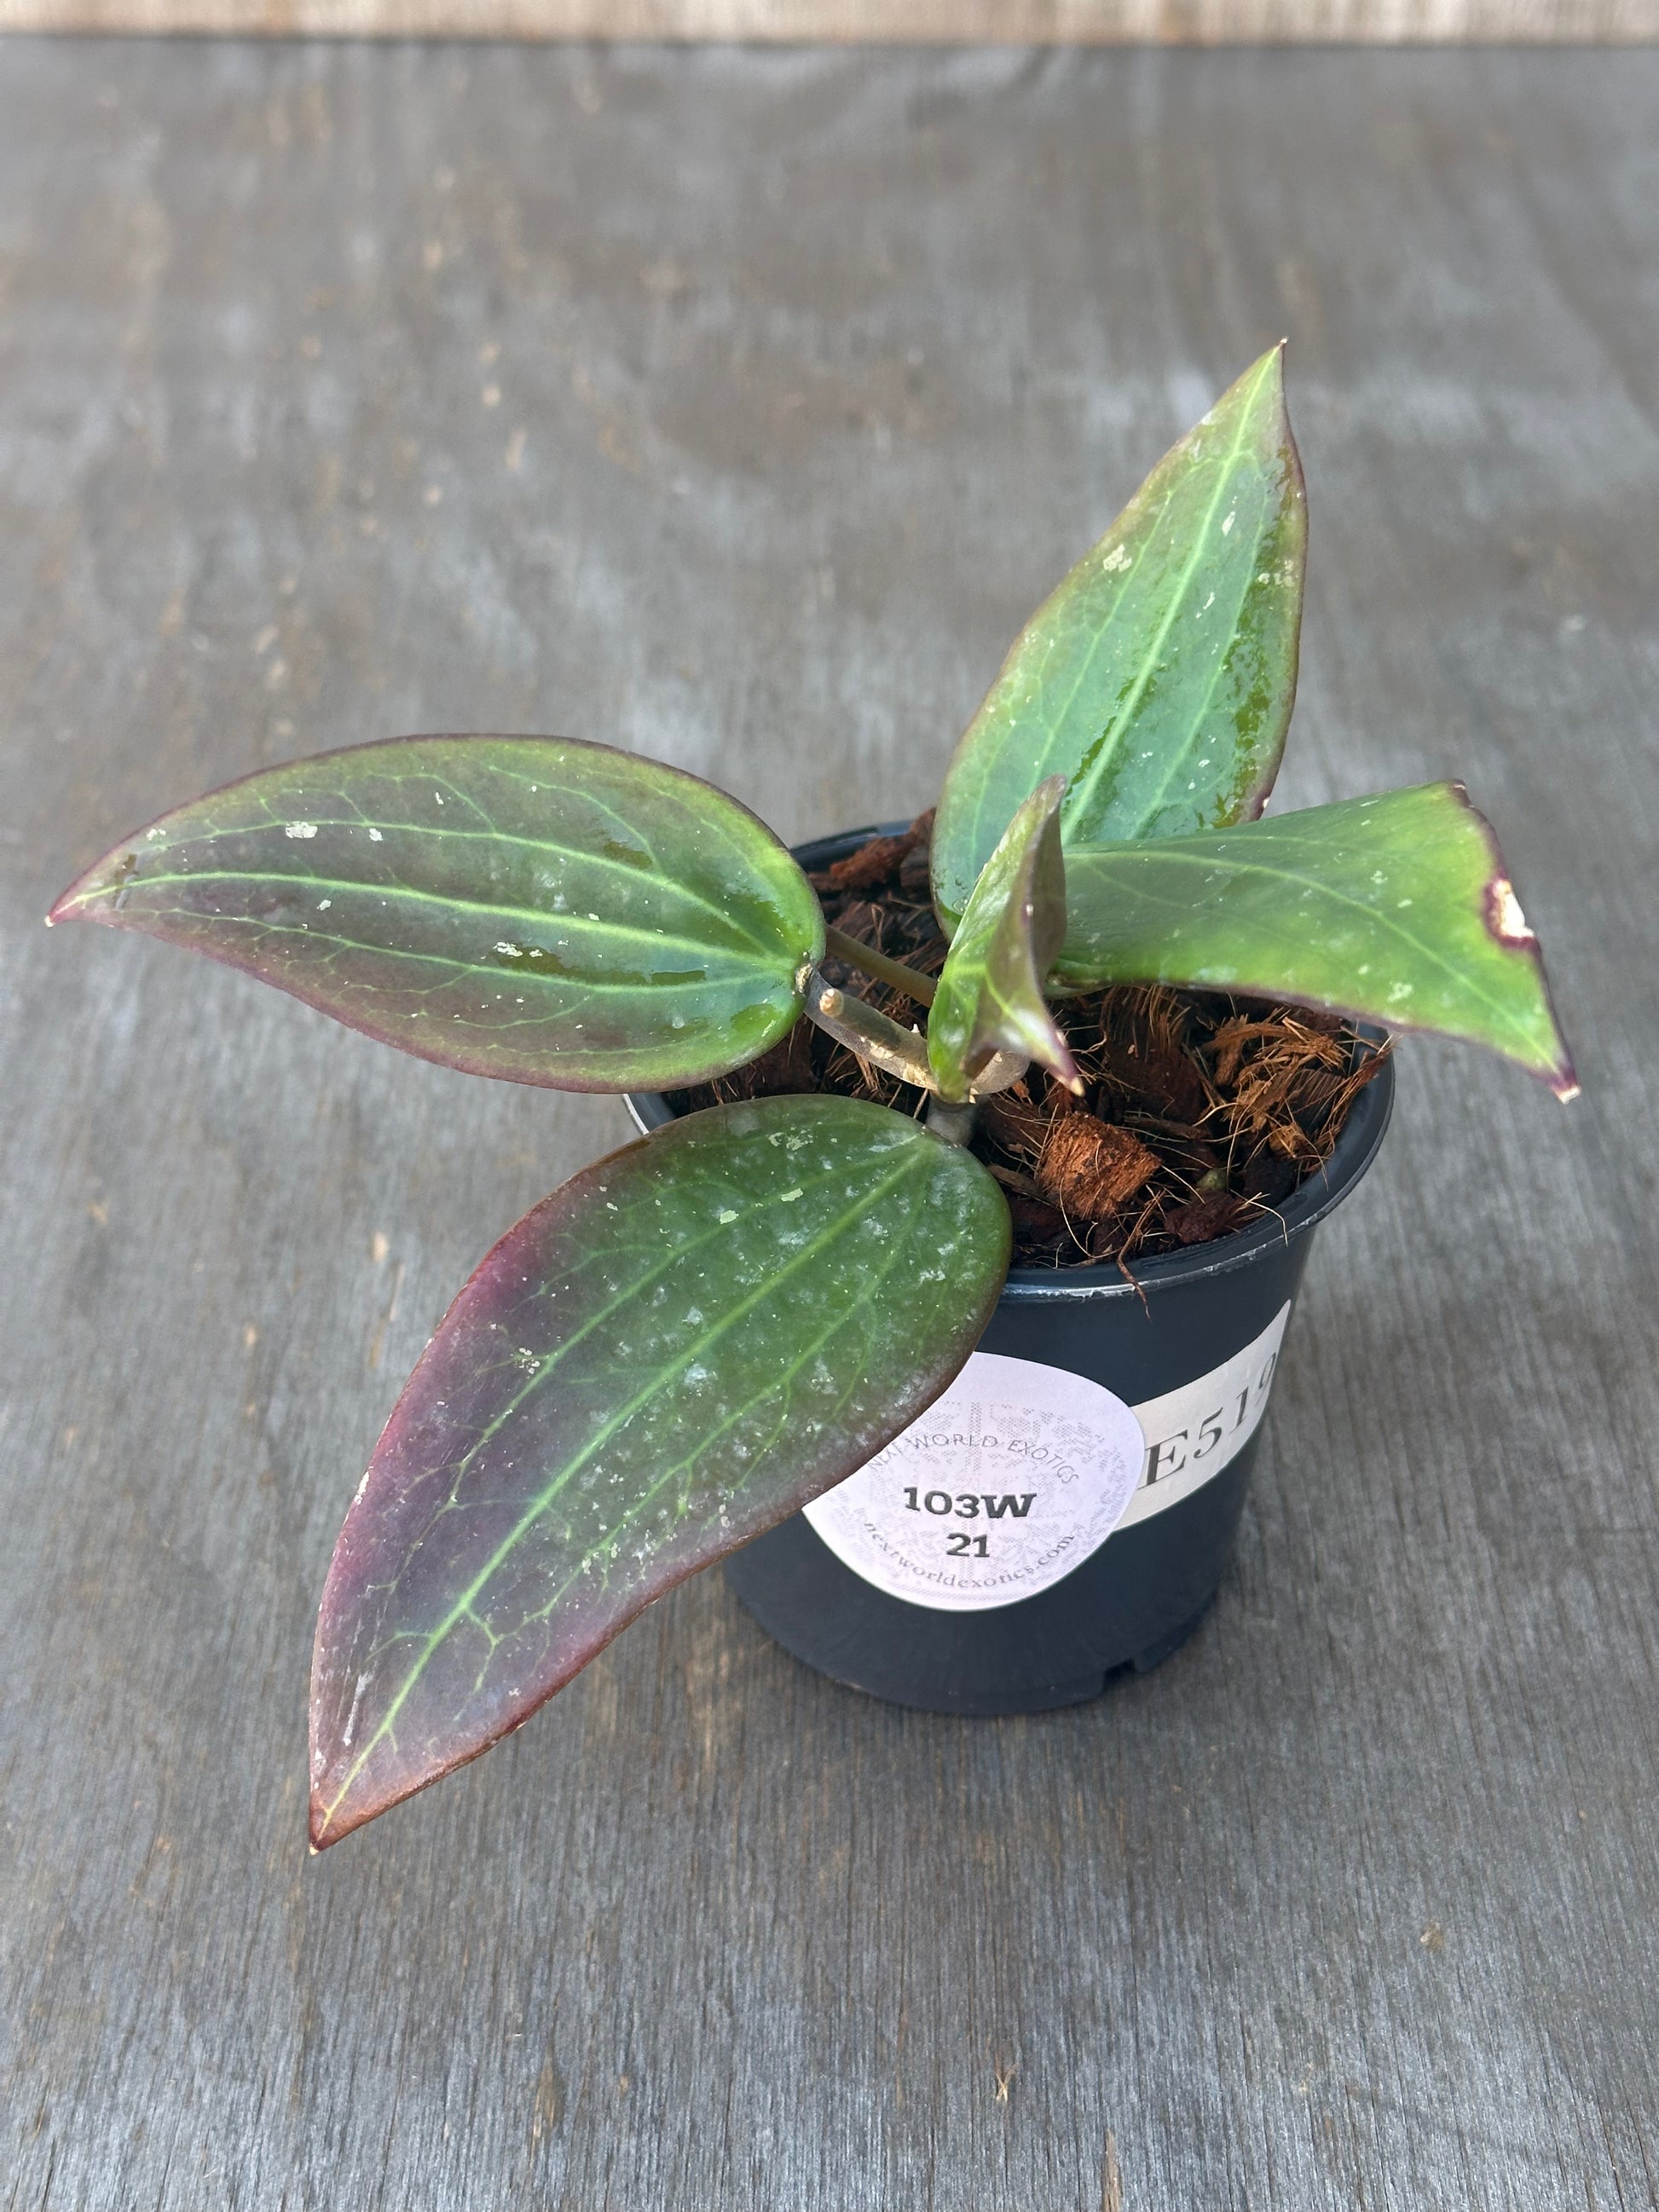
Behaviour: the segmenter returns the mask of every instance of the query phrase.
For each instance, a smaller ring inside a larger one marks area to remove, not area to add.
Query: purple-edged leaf
[[[1043,994],[1043,981],[1066,937],[1066,878],[1057,817],[1065,787],[1063,777],[1049,777],[1015,812],[975,887],[946,956],[930,1013],[927,1036],[930,1065],[942,1095],[949,1100],[966,1100],[988,1062],[1000,1051],[1039,1061],[1071,1085],[1079,1081],[1072,1055]]]
[[[934,899],[947,930],[954,924],[1013,809],[1048,775],[1068,779],[1060,824],[1066,847],[1183,834],[1223,826],[1258,812],[1277,771],[1294,698],[1306,533],[1303,476],[1285,408],[1281,352],[1277,347],[1251,368],[1160,463],[1103,538],[1063,580],[1021,635],[953,757],[939,801],[932,845]]]
[[[530,1213],[493,1250],[453,1306],[396,1407],[342,1529],[319,1613],[312,1692],[312,1840],[320,1848],[478,1753],[523,1720],[653,1599],[690,1572],[741,1545],[863,1464],[933,1401],[965,1361],[989,1316],[1005,1276],[1012,1234],[1005,1200],[980,1163],[894,1111],[839,1097],[776,1097],[696,1114],[586,1170]]]
[[[787,848],[744,807],[698,777],[612,748],[559,738],[477,736],[398,738],[265,769],[173,811],[113,849],[64,893],[49,919],[87,918],[158,937],[247,970],[357,1029],[423,1058],[480,1074],[579,1091],[654,1089],[699,1081],[753,1057],[787,1032],[801,1007],[798,977],[822,954],[824,922],[814,893]]]
[[[1068,933],[1054,975],[1073,990],[1125,981],[1221,988],[1330,1008],[1400,1028],[1431,1030],[1485,1044],[1516,1060],[1568,1097],[1578,1086],[1553,1012],[1537,940],[1526,924],[1493,833],[1458,783],[1443,782],[1303,811],[1204,836],[1073,851],[1067,856]]]

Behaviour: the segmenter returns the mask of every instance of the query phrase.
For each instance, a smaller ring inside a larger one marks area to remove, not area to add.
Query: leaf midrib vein
[[[1151,680],[1160,652],[1188,594],[1194,574],[1208,545],[1216,514],[1243,451],[1255,399],[1269,371],[1265,364],[1243,402],[1231,449],[1217,474],[1216,486],[1176,592],[1171,595],[1163,620],[1142,660],[1128,696],[1115,714],[1110,728],[1120,734],[1126,732]],[[1081,819],[1107,757],[1103,733],[1101,746],[1083,780],[1066,794],[1066,812],[1073,823]],[[1114,759],[1121,744],[1113,747]],[[1190,729],[1182,749],[1190,741]]]
[[[637,884],[647,874],[664,875],[661,863],[646,839],[651,866],[646,872],[613,855],[569,847],[554,840],[497,829],[489,815],[452,779],[409,770],[387,780],[428,785],[434,781],[446,781],[457,798],[466,802],[488,826],[481,829],[378,817],[361,811],[355,820],[306,815],[319,830],[337,829],[349,832],[371,827],[416,837],[468,840],[480,838],[619,872]],[[629,835],[643,838],[647,834],[589,790],[543,781],[538,790],[559,794],[601,811]],[[760,945],[721,905],[673,879],[667,878],[679,895],[738,929],[754,944]],[[267,823],[208,828],[203,834],[211,837],[256,835],[264,828],[286,828],[283,817],[272,811]],[[716,831],[746,868],[753,869],[753,857],[741,851],[719,823],[700,817],[699,827]],[[507,774],[528,786],[529,778],[498,768],[494,773]],[[295,798],[295,809],[303,805],[302,793]]]
[[[629,1419],[768,1294],[807,1264],[833,1237],[844,1232],[915,1170],[919,1156],[908,1153],[897,1170],[871,1188],[857,1206],[811,1240],[785,1267],[776,1270],[689,1346],[678,1361],[664,1370],[597,1432],[530,1505],[429,1639],[372,1737],[363,1747],[325,1811],[322,1825],[325,1828],[371,1755],[393,1728],[398,1714],[433,1656],[526,1533],[550,1508],[570,1480]]]
[[[1231,871],[1235,877],[1261,876],[1310,889],[1335,903],[1352,908],[1374,925],[1391,932],[1427,963],[1438,969],[1485,1006],[1502,1025],[1531,1042],[1530,1034],[1498,1000],[1492,999],[1481,985],[1389,915],[1351,893],[1340,890],[1323,881],[1256,861],[1238,862],[1214,854],[1208,856],[1172,849],[1174,841],[1151,842],[1142,851],[1126,846],[1121,858],[1130,866],[1164,863]],[[1085,849],[1072,855],[1075,863],[1090,858]],[[1137,887],[1136,895],[1146,899],[1157,896]]]
[[[857,1308],[842,1310],[778,1377],[756,1391],[714,1430],[700,1439],[694,1450],[668,1470],[650,1490],[623,1515],[614,1534],[619,1535],[654,1499],[667,1483],[690,1469],[708,1449],[775,1390],[787,1394],[810,1359],[855,1317]],[[890,1257],[859,1302],[869,1305],[885,1285],[908,1243],[916,1210],[913,1204],[902,1237],[890,1237]],[[597,1546],[589,1550],[560,1589],[531,1619],[544,1619],[574,1585],[602,1547]],[[751,1459],[745,1470],[744,1481],[750,1480],[771,1448],[769,1443],[757,1459]],[[836,1407],[837,1415],[856,1383],[849,1381]],[[781,1412],[778,1427],[784,1425],[787,1406]]]
[[[1103,614],[1064,702],[1040,717],[1045,746],[1053,744],[1060,726],[1074,704],[1120,612],[1131,586],[1153,541],[1156,531],[1175,499],[1176,487],[1172,483],[1153,516],[1127,568],[1121,573],[1109,609]],[[976,793],[973,823],[975,847],[981,835],[994,761],[988,761]],[[1115,535],[1120,546],[1124,541],[1115,527],[1105,534],[1109,539]],[[1045,651],[1053,651],[1052,632],[1046,641]]]
[[[86,903],[105,896],[117,901],[124,890],[146,891],[208,883],[269,883],[340,892],[343,896],[416,902],[481,917],[491,915],[532,923],[544,931],[573,927],[579,933],[595,931],[635,939],[656,948],[684,947],[708,958],[711,951],[739,959],[744,957],[736,946],[716,946],[670,932],[657,933],[637,925],[594,919],[574,911],[538,910],[506,901],[489,902],[472,897],[459,897],[398,884],[373,884],[322,875],[254,869],[206,869],[146,874],[84,895]],[[258,923],[264,918],[252,915],[197,918]],[[775,946],[768,956],[774,960],[791,957]],[[380,951],[380,946],[365,944],[362,949]]]

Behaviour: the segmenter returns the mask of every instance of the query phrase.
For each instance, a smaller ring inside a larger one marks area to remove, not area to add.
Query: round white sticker
[[[803,1510],[817,1535],[854,1571],[894,1596],[941,1610],[971,1611],[1001,1607],[1036,1594],[1061,1579],[1098,1547],[1123,1516],[1142,1478],[1146,1440],[1133,1410],[1104,1387],[1073,1372],[999,1354],[975,1352],[946,1393],[867,1465]]]
[[[1217,1476],[1251,1440],[1265,1413],[1291,1309],[1287,1301],[1258,1336],[1214,1370],[1132,1408],[1103,1386],[1071,1371],[1000,1354],[975,1353],[943,1397],[865,1468],[803,1509],[811,1528],[845,1565],[890,1595],[951,1612],[989,1609],[1038,1593],[1071,1572],[1119,1526],[1136,1522],[1180,1503]]]

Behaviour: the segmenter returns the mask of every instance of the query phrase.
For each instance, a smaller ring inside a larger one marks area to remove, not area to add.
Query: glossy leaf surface
[[[1182,834],[1224,825],[1259,812],[1278,769],[1294,698],[1306,537],[1304,479],[1284,405],[1281,349],[1275,348],[1247,372],[1159,465],[1100,543],[1073,568],[1030,622],[957,750],[939,801],[932,849],[934,899],[947,930],[962,913],[980,870],[1015,808],[1050,774],[1068,779],[1060,824],[1066,847]]]
[[[823,921],[814,893],[787,850],[740,805],[696,776],[606,747],[548,737],[400,738],[266,769],[178,809],[115,848],[64,893],[51,919],[81,916],[159,937],[245,969],[362,1031],[422,1057],[480,1074],[576,1090],[617,1091],[690,1083],[750,1059],[787,1031],[800,1008],[796,974],[822,953]]]
[[[534,1210],[495,1247],[453,1304],[395,1409],[340,1535],[320,1609],[312,1689],[312,1835],[321,1847],[477,1753],[529,1716],[657,1595],[790,1513],[860,1466],[930,1403],[969,1357],[1006,1276],[1011,1231],[1005,1200],[980,1163],[890,1109],[830,1096],[719,1107],[675,1123],[583,1172]]]
[[[1072,989],[1127,980],[1224,988],[1328,1007],[1400,1028],[1429,1029],[1486,1045],[1516,1060],[1568,1097],[1577,1085],[1552,1009],[1537,941],[1524,921],[1492,831],[1457,783],[1440,783],[1306,810],[1205,836],[1075,851],[1067,855],[1069,936],[1054,973]]]
[[[964,1101],[992,1055],[1004,1050],[1043,1064],[1069,1085],[1077,1082],[1077,1068],[1043,994],[1043,981],[1066,934],[1066,876],[1057,817],[1065,787],[1063,777],[1048,779],[1016,811],[973,890],[940,974],[927,1025],[929,1060],[942,1097]]]

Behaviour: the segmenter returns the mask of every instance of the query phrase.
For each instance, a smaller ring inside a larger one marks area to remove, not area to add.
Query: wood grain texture
[[[1656,1510],[1659,750],[1659,57],[744,54],[12,41],[0,53],[0,1419],[3,1452],[0,2203],[17,2212],[927,2208],[929,2212],[1629,2212],[1659,2203],[1659,1510]],[[638,746],[728,784],[790,836],[921,807],[1019,621],[1237,369],[1285,330],[1314,526],[1305,668],[1285,803],[1461,773],[1498,820],[1567,1009],[1587,1095],[1566,1111],[1527,1079],[1452,1046],[1407,1048],[1395,1135],[1313,1260],[1234,1570],[1209,1624],[1166,1668],[1082,1710],[989,1724],[903,1713],[838,1690],[784,1658],[705,1576],[653,1610],[507,1747],[313,1864],[304,1854],[304,1698],[313,1613],[335,1530],[399,1383],[467,1267],[530,1202],[626,1133],[617,1105],[486,1085],[398,1058],[254,984],[155,945],[39,926],[49,898],[116,834],[219,778],[309,749],[413,728],[549,729]]]
[[[1659,0],[0,0],[0,31],[580,40],[844,42],[1042,45],[1516,42],[1621,43],[1659,40]]]

